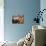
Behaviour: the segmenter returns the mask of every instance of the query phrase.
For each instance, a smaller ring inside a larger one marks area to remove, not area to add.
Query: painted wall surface
[[[40,25],[46,26],[46,10],[43,12],[42,18],[43,16],[43,23],[41,20]],[[40,7],[41,11],[44,9],[46,9],[46,4],[46,0],[41,0],[40,3]]]
[[[4,0],[0,0],[0,42],[4,41]]]
[[[46,12],[45,10],[42,16],[43,17],[43,21],[44,22],[40,21],[40,25],[45,26],[46,28]],[[40,3],[40,8],[41,10],[46,9],[46,0],[41,0]],[[45,43],[46,45],[46,41],[45,39]]]
[[[32,25],[35,25],[37,23],[33,22],[34,17],[38,16],[35,14],[35,13],[39,11],[40,7],[40,0],[5,0],[4,3],[5,1],[4,6],[5,4],[4,9],[4,25],[5,27],[4,32],[5,36],[5,40],[10,41],[17,41],[21,38],[25,36],[32,28]],[[18,15],[24,15],[24,24],[12,24],[12,16],[17,16]]]

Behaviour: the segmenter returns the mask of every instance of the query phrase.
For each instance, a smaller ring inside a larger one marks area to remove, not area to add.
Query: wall
[[[43,12],[42,18],[43,16],[43,23],[41,20],[40,25],[46,26],[46,10]],[[46,4],[46,0],[41,0],[40,3],[40,7],[41,11],[44,9],[46,9]]]
[[[0,0],[0,42],[4,41],[4,0]]]
[[[4,25],[5,29],[4,27],[5,40],[10,41],[17,41],[21,38],[25,36],[29,31],[30,30],[32,29],[32,25],[35,25],[37,23],[33,22],[34,17],[38,16],[36,14],[34,14],[40,10],[40,0],[5,0],[4,3],[5,7],[4,5]],[[12,19],[11,21],[12,17],[11,19],[12,16],[17,16],[18,14],[23,15],[24,15],[24,24],[12,24]]]
[[[40,21],[40,25],[45,26],[46,27],[46,11],[45,10],[42,16],[43,17],[43,22],[42,21]],[[41,10],[46,9],[46,0],[42,0],[40,1],[40,8]],[[46,41],[46,40],[45,40]],[[46,43],[46,42],[45,43]]]

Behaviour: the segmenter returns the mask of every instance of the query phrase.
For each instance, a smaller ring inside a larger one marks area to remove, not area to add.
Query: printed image
[[[24,16],[12,16],[12,23],[15,24],[24,24]]]

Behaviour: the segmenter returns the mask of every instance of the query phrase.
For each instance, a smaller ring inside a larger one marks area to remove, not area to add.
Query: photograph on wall
[[[20,16],[22,15],[18,16],[12,16],[12,24],[24,24],[24,16]]]

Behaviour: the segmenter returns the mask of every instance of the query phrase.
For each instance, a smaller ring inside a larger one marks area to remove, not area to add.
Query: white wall
[[[44,9],[46,9],[46,0],[40,0],[40,7],[41,11]],[[43,23],[41,20],[40,25],[46,26],[46,11],[44,11],[43,14]]]
[[[46,9],[46,0],[40,0],[40,8],[41,10]],[[42,25],[46,27],[46,11],[44,11],[43,16],[42,16],[44,20],[43,22],[41,21],[40,20],[40,25]],[[45,41],[45,43],[46,43],[46,42]]]
[[[0,40],[1,42],[4,41],[4,0],[0,0]]]

